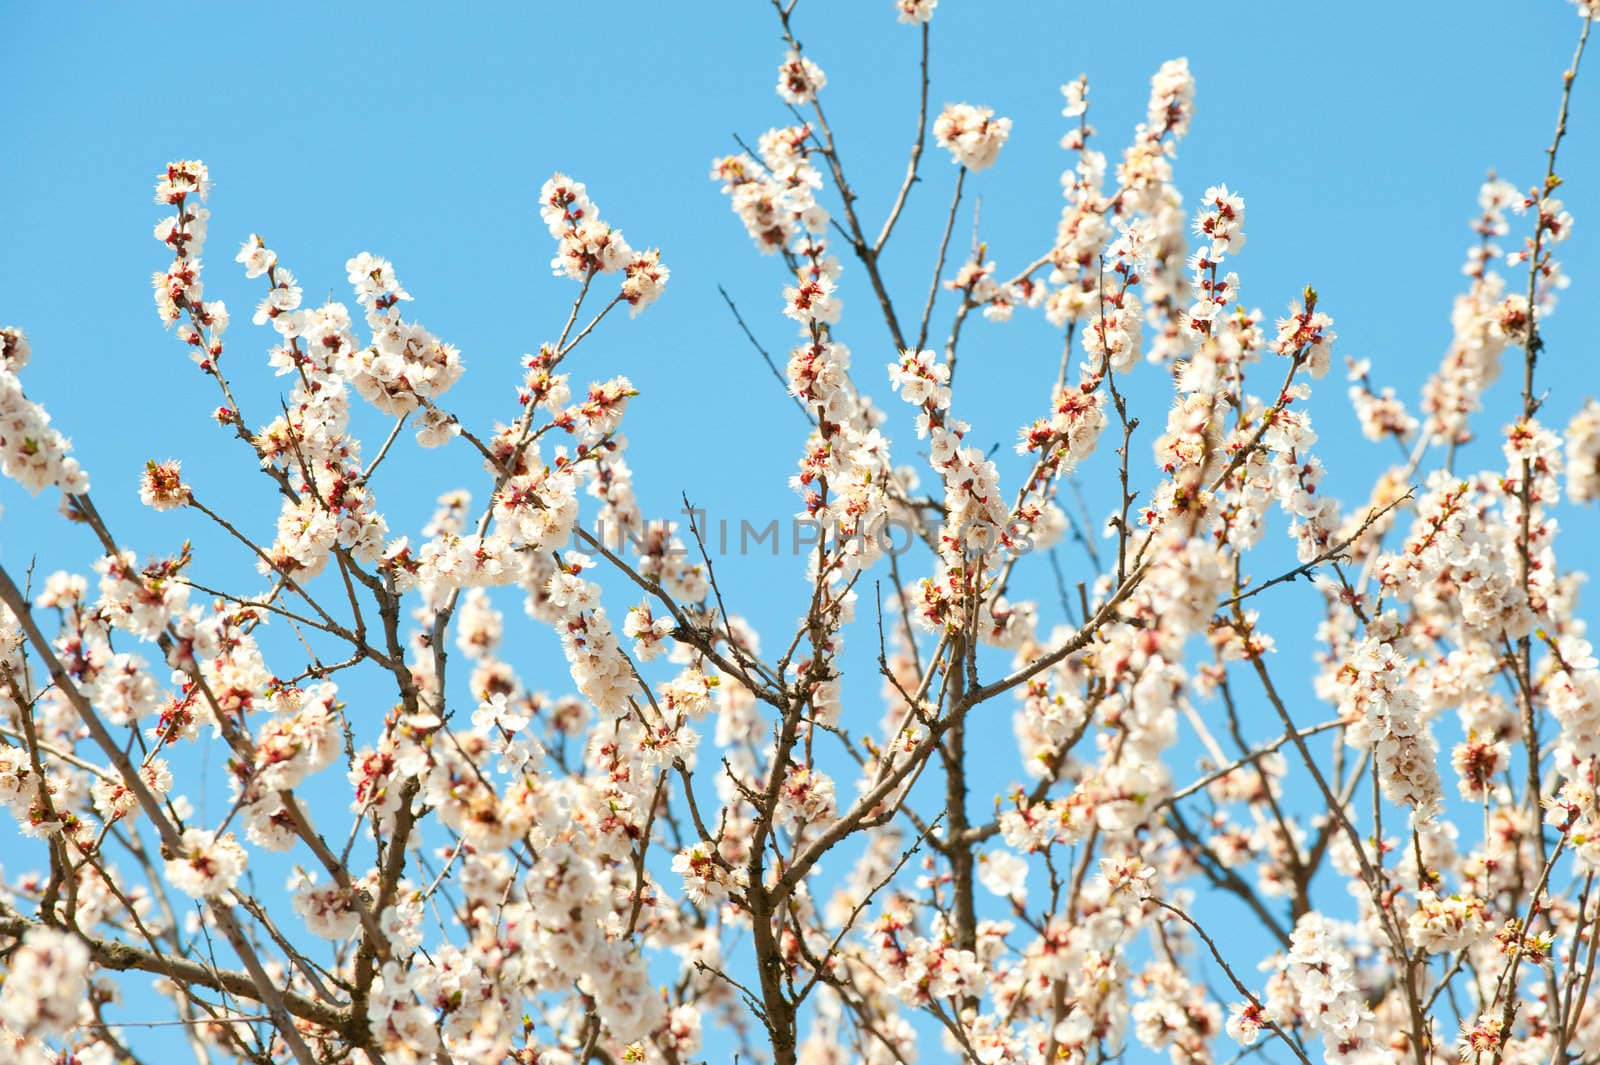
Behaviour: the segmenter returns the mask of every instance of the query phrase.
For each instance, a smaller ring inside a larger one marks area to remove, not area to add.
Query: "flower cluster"
[[[1566,463],[1568,472],[1567,491],[1570,499],[1576,503],[1585,503],[1600,499],[1600,402],[1590,398],[1573,418],[1566,429]]]
[[[811,128],[807,125],[767,130],[756,144],[762,161],[758,162],[746,154],[725,156],[712,162],[711,179],[722,182],[722,192],[730,198],[734,211],[762,253],[791,253],[805,265],[800,281],[833,281],[839,274],[838,261],[827,253],[827,242],[821,238],[828,228],[828,211],[817,202],[816,193],[822,186],[822,174],[812,162]]]
[[[363,349],[356,340],[347,307],[331,302],[316,310],[282,309],[270,319],[282,342],[270,352],[270,362],[280,375],[294,375],[296,383],[283,414],[253,434],[252,443],[262,466],[277,470],[298,489],[282,501],[274,544],[261,563],[271,570],[309,577],[319,573],[337,551],[367,562],[380,556],[388,525],[375,509],[358,443],[349,432],[351,386],[381,410],[401,416],[449,387],[461,375],[460,355],[413,324],[401,323],[395,307],[409,296],[400,287],[389,264],[364,253],[345,265],[373,331],[373,342]],[[266,277],[274,292],[281,290],[288,274],[259,236],[252,235],[236,256],[248,273]]]
[[[1397,631],[1398,618],[1390,613],[1372,623],[1365,639],[1354,646],[1339,675],[1342,686],[1338,703],[1350,726],[1345,733],[1347,744],[1375,749],[1382,789],[1390,800],[1412,809],[1419,820],[1430,820],[1440,811],[1444,794],[1437,767],[1438,745],[1421,714],[1422,706],[1409,675],[1409,646]]]
[[[1471,281],[1468,291],[1457,297],[1451,316],[1453,336],[1440,367],[1423,388],[1422,410],[1428,417],[1425,428],[1429,435],[1446,443],[1460,443],[1469,438],[1468,419],[1482,408],[1484,394],[1500,375],[1502,355],[1525,328],[1527,313],[1525,296],[1507,293],[1505,279],[1489,266],[1503,254],[1495,240],[1509,232],[1505,211],[1522,202],[1513,185],[1493,178],[1482,185],[1478,201],[1482,212],[1472,226],[1479,239],[1469,251],[1465,272]]]
[[[1297,921],[1291,937],[1291,948],[1282,965],[1288,986],[1284,998],[1269,994],[1268,1011],[1280,1025],[1299,1022],[1324,1039],[1325,1060],[1332,1065],[1350,1065],[1367,1060],[1377,1041],[1375,1020],[1356,981],[1355,964],[1342,940],[1348,930],[1318,914],[1308,914]]]
[[[636,314],[658,298],[668,279],[669,271],[660,264],[659,252],[654,249],[638,253],[627,243],[622,234],[601,220],[584,184],[558,173],[544,183],[540,193],[540,213],[551,234],[558,242],[558,251],[551,264],[555,274],[588,282],[597,274],[621,271],[624,275],[621,297]]]
[[[1410,442],[1418,427],[1417,419],[1408,413],[1403,402],[1397,398],[1393,387],[1384,387],[1380,393],[1374,392],[1370,380],[1370,360],[1353,360],[1349,361],[1349,380],[1353,382],[1349,390],[1349,397],[1361,424],[1362,433],[1368,440],[1379,441],[1391,436],[1402,443]]]
[[[0,992],[0,1025],[23,1038],[58,1036],[77,1026],[89,1003],[88,983],[90,954],[83,942],[68,931],[41,927],[29,931],[9,954],[4,985]],[[0,1046],[4,1045],[4,1033],[0,1031]]]
[[[191,160],[170,163],[156,183],[155,203],[175,208],[175,214],[159,221],[153,236],[172,250],[173,260],[165,271],[152,276],[156,306],[163,323],[171,326],[186,318],[179,330],[180,338],[197,350],[194,357],[204,367],[222,353],[221,337],[229,321],[225,306],[221,301],[204,302],[201,260],[210,214],[204,204],[210,189],[209,173],[203,163]]]
[[[1452,896],[1441,898],[1436,892],[1425,890],[1417,894],[1417,909],[1408,920],[1408,930],[1412,940],[1419,948],[1428,953],[1454,953],[1479,944],[1488,938],[1489,932],[1483,900],[1470,896]]]
[[[400,319],[399,304],[412,298],[401,286],[390,262],[363,252],[346,263],[347,275],[373,336],[370,346],[347,352],[337,370],[366,400],[388,415],[400,416],[439,399],[460,377],[464,369],[458,349],[439,340],[418,324]],[[327,321],[327,316],[318,322],[324,333],[312,341],[344,352],[345,321]]]
[[[889,366],[891,381],[904,400],[919,409],[916,421],[918,436],[929,440],[931,466],[945,487],[944,522],[938,537],[940,572],[922,583],[919,621],[928,626],[960,629],[967,626],[967,606],[983,588],[979,583],[987,560],[1015,544],[1010,513],[1001,496],[998,469],[983,451],[964,443],[969,424],[949,416],[951,397],[949,370],[932,351],[905,351],[898,362]]]
[[[25,335],[18,328],[0,328],[0,471],[34,494],[47,485],[53,485],[68,494],[82,494],[89,490],[89,479],[71,453],[70,442],[50,425],[50,417],[43,407],[25,397],[18,373],[29,361],[31,348]]]

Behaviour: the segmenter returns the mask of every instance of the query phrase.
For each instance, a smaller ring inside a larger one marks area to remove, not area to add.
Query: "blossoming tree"
[[[806,550],[789,573],[809,604],[792,629],[758,633],[720,584],[701,511],[647,516],[635,495],[621,428],[636,389],[581,362],[585,340],[661,297],[669,269],[604,220],[584,184],[558,173],[538,193],[571,311],[522,367],[516,405],[487,427],[451,411],[462,355],[405,313],[410,298],[389,262],[363,252],[345,264],[354,302],[307,306],[294,274],[259,236],[235,260],[265,291],[255,311],[283,397],[240,394],[229,309],[203,292],[209,173],[200,161],[171,162],[159,177],[155,309],[217,391],[214,417],[278,518],[265,536],[190,487],[177,460],[148,464],[141,500],[230,540],[256,565],[233,575],[188,544],[146,557],[118,535],[64,438],[23,388],[31,347],[20,328],[0,330],[0,464],[27,490],[51,490],[102,557],[93,575],[0,566],[0,795],[40,864],[0,885],[0,1059],[30,1064],[166,1059],[184,1044],[200,1063],[628,1062],[1093,1062],[1167,1052],[1177,1064],[1235,1060],[1242,1046],[1306,1062],[1600,1063],[1600,670],[1575,604],[1582,573],[1556,558],[1554,504],[1600,499],[1600,404],[1591,401],[1563,432],[1541,423],[1540,328],[1564,282],[1555,252],[1573,224],[1558,198],[1559,150],[1591,12],[1581,16],[1549,152],[1527,186],[1484,183],[1449,348],[1414,407],[1351,359],[1348,394],[1366,437],[1398,448],[1364,499],[1345,507],[1327,494],[1307,400],[1337,362],[1333,318],[1310,286],[1279,321],[1247,308],[1232,262],[1245,245],[1245,201],[1220,184],[1186,207],[1172,165],[1192,119],[1194,85],[1181,58],[1154,73],[1147,115],[1111,165],[1091,122],[1087,78],[1065,85],[1065,206],[1031,261],[1007,267],[950,250],[968,179],[1003,156],[1011,122],[970,102],[930,108],[928,50],[937,0],[896,0],[922,55],[920,106],[904,182],[877,218],[852,190],[826,113],[825,72],[801,43],[795,0],[778,2],[779,96],[795,117],[711,170],[759,252],[781,262],[771,294],[799,335],[777,372],[808,424],[793,481]],[[963,417],[957,370],[964,322],[1040,314],[1064,339],[1054,387],[1018,400],[1020,478],[1008,483]],[[416,537],[388,526],[378,493],[413,443],[459,456],[464,474]],[[944,152],[956,175],[925,293],[898,291],[880,265]],[[970,731],[1010,716],[1018,745],[1010,792],[991,810],[974,798]],[[862,278],[894,348],[854,359],[837,338],[844,271]],[[502,608],[517,603],[560,638],[569,674],[519,660]],[[1318,705],[1290,694],[1272,632],[1315,629]],[[228,804],[194,802],[206,738],[225,749]],[[1322,616],[1273,611],[1273,588],[1313,580]],[[1457,452],[1473,437],[1499,437],[1504,462],[1469,471]],[[1214,896],[1251,919],[1254,938],[1208,928]],[[1073,502],[1074,477],[1114,485],[1109,515]],[[163,1050],[128,1025],[132,1005],[168,1017]],[[1171,386],[1164,410],[1133,403],[1135,374]],[[1057,543],[1083,553],[1076,588],[1051,568]],[[356,439],[356,406],[388,419],[381,440]],[[1274,564],[1272,522],[1286,526],[1294,563]],[[890,445],[897,418],[921,441]]]

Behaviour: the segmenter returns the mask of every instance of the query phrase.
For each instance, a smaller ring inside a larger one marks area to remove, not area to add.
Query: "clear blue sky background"
[[[214,180],[206,294],[233,309],[228,358],[253,422],[267,420],[278,392],[261,356],[272,338],[247,323],[260,291],[230,260],[240,241],[259,231],[318,303],[326,291],[348,302],[343,262],[360,249],[390,257],[416,301],[408,310],[463,352],[469,371],[448,404],[481,426],[512,412],[518,357],[556,334],[574,289],[547,272],[553,245],[535,213],[537,186],[555,169],[575,175],[636,247],[658,246],[674,274],[664,299],[635,322],[611,322],[573,366],[576,382],[626,372],[643,393],[629,411],[630,458],[648,514],[671,517],[684,490],[716,517],[785,518],[797,508],[787,485],[804,427],[724,310],[715,286],[726,285],[767,347],[785,352],[793,333],[778,313],[782,263],[758,257],[707,172],[711,158],[789,118],[771,90],[783,48],[768,4],[743,2],[570,5],[237,5],[156,15],[135,6],[0,3],[0,55],[12,90],[0,117],[7,239],[0,246],[0,323],[24,327],[36,352],[23,380],[73,440],[115,529],[141,552],[170,551],[184,535],[212,543],[194,522],[138,508],[136,478],[145,458],[179,457],[200,494],[268,536],[278,505],[208,418],[215,394],[155,319],[147,279],[166,259],[152,237],[151,182],[168,158],[204,158]],[[1339,353],[1372,358],[1376,377],[1411,399],[1444,350],[1478,185],[1491,167],[1522,188],[1538,179],[1578,21],[1567,3],[1087,4],[944,0],[933,23],[933,102],[987,103],[1016,122],[999,165],[967,185],[982,197],[983,234],[1003,271],[1034,257],[1051,241],[1059,208],[1060,83],[1088,73],[1100,146],[1114,159],[1146,107],[1149,76],[1164,58],[1187,55],[1198,84],[1197,117],[1176,166],[1188,202],[1223,180],[1247,197],[1249,245],[1237,260],[1245,302],[1275,315],[1309,282],[1337,322]],[[849,172],[874,231],[903,171],[914,119],[917,31],[896,22],[888,0],[801,0],[796,28],[830,78],[825,95]],[[1561,252],[1575,283],[1549,327],[1539,384],[1552,390],[1545,421],[1560,427],[1597,383],[1593,360],[1600,139],[1600,69],[1580,79],[1561,170],[1578,228]],[[1040,410],[1059,355],[1054,333],[1025,311],[1008,327],[969,323],[956,404],[982,442],[1005,442]],[[902,301],[920,301],[955,168],[933,148],[885,266]],[[38,552],[42,572],[92,559],[88,538],[61,534],[51,492],[34,499],[0,484],[0,558],[13,567]],[[377,485],[393,530],[417,532],[439,491],[463,484],[482,496],[482,477],[457,449],[409,456]],[[1335,377],[1314,407],[1333,491],[1354,507],[1391,453],[1360,441]],[[804,605],[802,577],[761,558],[726,559],[721,571],[733,600],[775,640]],[[843,326],[863,383],[888,394],[879,368],[895,354],[849,260]],[[1313,599],[1291,587],[1275,603],[1286,670],[1310,655]],[[1571,514],[1561,545],[1568,568],[1593,564],[1595,522]],[[1148,411],[1134,454],[1145,463],[1162,407],[1160,374],[1144,370]],[[1491,433],[1507,418],[1514,386],[1508,374],[1480,428]],[[859,727],[877,719],[876,678],[861,678]],[[222,574],[242,561],[219,545],[197,572]],[[1008,724],[995,720],[993,755],[1012,759]],[[912,461],[911,433],[899,422],[900,460]]]

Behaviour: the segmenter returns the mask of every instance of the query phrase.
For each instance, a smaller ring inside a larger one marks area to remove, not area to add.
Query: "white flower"
[[[218,839],[212,831],[189,828],[181,837],[182,855],[166,861],[167,880],[174,887],[195,898],[215,897],[231,889],[242,875],[246,862],[245,852],[231,832]]]
[[[530,718],[520,704],[514,705],[510,703],[506,694],[497,692],[475,710],[471,718],[474,729],[486,735],[496,730],[504,730],[515,734],[528,726]]]
[[[1000,897],[1021,901],[1027,897],[1026,878],[1028,870],[1027,861],[1010,851],[996,850],[980,855],[978,874],[980,881],[986,889]]]
[[[948,105],[935,120],[933,128],[936,143],[950,152],[954,161],[974,171],[985,169],[994,163],[1001,148],[1008,138],[1012,123],[1009,118],[996,118],[992,109],[963,103]]]
[[[147,462],[145,471],[141,477],[140,501],[156,510],[162,511],[184,506],[189,503],[191,495],[189,486],[182,482],[180,469],[181,465],[177,460],[170,460],[164,463]]]
[[[801,277],[795,285],[785,287],[784,292],[785,301],[784,314],[800,323],[803,330],[809,330],[819,323],[838,323],[841,311],[840,301],[834,296],[835,284],[826,277],[808,279]]]
[[[1249,1046],[1254,1044],[1258,1038],[1265,1019],[1262,1007],[1253,1003],[1238,1002],[1231,1006],[1225,1029],[1228,1035],[1242,1046]]]
[[[796,106],[808,103],[815,99],[816,93],[826,85],[826,74],[811,60],[791,48],[780,68],[777,89],[778,95],[788,104]]]
[[[360,927],[360,916],[350,895],[333,882],[319,887],[308,881],[293,897],[293,909],[305,920],[308,930],[319,937],[334,941],[349,939]]]
[[[898,12],[898,19],[901,23],[918,24],[925,24],[929,22],[938,4],[938,0],[895,0],[895,5]]]

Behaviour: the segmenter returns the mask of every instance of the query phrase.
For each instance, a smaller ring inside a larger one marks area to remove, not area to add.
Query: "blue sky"
[[[804,428],[716,294],[724,284],[768,349],[785,352],[793,331],[779,315],[782,263],[758,256],[707,173],[711,159],[789,118],[772,90],[783,48],[771,8],[760,1],[654,4],[628,1],[589,11],[551,5],[239,5],[158,17],[136,6],[3,4],[0,33],[13,102],[0,116],[7,238],[0,248],[0,323],[24,327],[36,351],[23,382],[73,440],[115,529],[141,552],[170,551],[184,535],[211,542],[194,522],[140,510],[135,485],[145,458],[179,457],[199,493],[267,533],[277,506],[208,419],[214,393],[154,315],[147,277],[165,264],[149,190],[168,158],[204,158],[214,179],[207,294],[231,304],[230,374],[264,413],[278,389],[261,358],[271,338],[247,323],[259,290],[230,260],[245,235],[259,231],[304,284],[308,302],[349,298],[342,264],[361,249],[390,258],[415,301],[408,310],[463,353],[468,368],[449,405],[480,427],[512,413],[518,358],[557,333],[574,289],[547,271],[553,246],[534,209],[538,185],[555,169],[574,175],[636,247],[657,246],[674,273],[664,298],[636,321],[609,322],[572,368],[577,383],[625,372],[642,392],[627,416],[631,460],[647,514],[673,517],[682,491],[717,517],[764,522],[797,509],[788,487]],[[1578,21],[1568,3],[1112,5],[944,0],[933,23],[933,105],[962,100],[991,106],[1016,124],[998,166],[967,183],[982,199],[982,232],[1003,271],[1034,258],[1053,237],[1063,157],[1059,85],[1087,72],[1100,147],[1114,157],[1144,113],[1149,76],[1164,59],[1187,55],[1197,82],[1197,114],[1175,169],[1190,204],[1207,185],[1224,181],[1247,197],[1249,245],[1236,260],[1245,302],[1274,316],[1309,282],[1341,334],[1336,354],[1363,357],[1410,402],[1444,350],[1478,185],[1491,167],[1521,188],[1538,179]],[[796,31],[830,78],[824,95],[861,208],[875,229],[902,174],[914,116],[917,31],[896,23],[888,0],[801,0]],[[1577,227],[1562,256],[1575,283],[1549,325],[1539,384],[1551,390],[1545,421],[1560,427],[1597,383],[1592,351],[1600,310],[1589,289],[1600,268],[1589,226],[1599,225],[1600,70],[1580,79],[1561,169]],[[981,441],[1009,443],[1042,404],[1059,355],[1053,331],[1023,311],[1011,326],[968,323],[956,406]],[[891,287],[919,301],[955,168],[933,147],[885,265]],[[49,493],[34,499],[0,484],[0,559],[15,567],[37,551],[43,572],[92,559],[87,538],[63,534]],[[730,557],[719,570],[730,598],[776,641],[804,603],[799,564]],[[1353,507],[1390,454],[1360,441],[1334,376],[1313,403],[1332,490]],[[407,455],[409,475],[377,484],[392,529],[415,533],[441,490],[484,485],[462,450]],[[895,355],[855,266],[847,260],[842,329],[863,381],[889,394],[879,367]],[[1275,597],[1286,669],[1312,651],[1303,588]],[[1596,558],[1593,518],[1564,514],[1566,566]],[[1506,376],[1480,429],[1504,422],[1516,385]],[[1159,425],[1161,375],[1146,369],[1147,427]],[[863,720],[876,720],[876,678],[862,678]],[[991,753],[1012,758],[1008,724],[996,722]],[[239,566],[220,544],[200,572]],[[1135,462],[1148,462],[1150,433],[1135,437]],[[911,432],[899,423],[900,459],[911,460]]]

